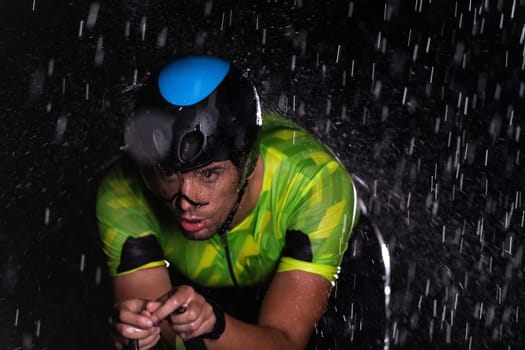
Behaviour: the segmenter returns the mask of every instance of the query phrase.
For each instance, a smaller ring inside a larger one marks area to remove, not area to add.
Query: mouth
[[[205,228],[206,224],[206,220],[202,219],[180,219],[179,223],[182,229],[185,231],[189,233],[196,233],[200,231]]]

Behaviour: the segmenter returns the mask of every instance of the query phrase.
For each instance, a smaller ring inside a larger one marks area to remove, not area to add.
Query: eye
[[[207,170],[202,170],[197,172],[197,176],[201,179],[206,182],[211,182],[216,181],[219,175],[217,171],[211,169]]]
[[[158,171],[163,178],[168,178],[172,177],[177,174],[176,173],[174,170],[168,168],[160,167],[159,165],[158,170]]]

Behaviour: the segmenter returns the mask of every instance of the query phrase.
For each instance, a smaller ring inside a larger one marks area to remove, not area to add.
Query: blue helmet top
[[[253,84],[242,76],[240,72],[227,61],[215,57],[205,56],[190,56],[173,61],[164,66],[157,74],[152,75],[139,92],[135,108],[135,114],[126,128],[125,140],[130,154],[135,161],[144,166],[158,166],[178,172],[186,172],[205,166],[214,161],[230,160],[239,168],[241,186],[253,170],[259,153],[259,130],[262,123],[259,98]]]
[[[215,57],[205,56],[191,56],[174,61],[166,65],[160,72],[158,78],[158,84],[161,95],[168,102],[174,105],[183,106],[187,106],[195,104],[207,97],[216,89],[226,76],[230,68],[230,63],[224,60]]]

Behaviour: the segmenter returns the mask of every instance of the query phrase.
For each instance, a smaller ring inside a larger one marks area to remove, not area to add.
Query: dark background
[[[391,347],[397,349],[521,349],[525,344],[525,294],[523,258],[525,208],[523,194],[525,187],[524,155],[525,37],[525,0],[432,1],[428,0],[280,1],[61,1],[3,1],[0,8],[1,37],[0,114],[0,349],[101,349],[109,346],[105,320],[112,301],[94,218],[94,203],[97,184],[106,169],[120,155],[123,122],[129,109],[133,85],[150,70],[170,59],[184,54],[207,53],[230,59],[249,73],[261,93],[264,108],[297,120],[329,144],[356,177],[363,180],[360,195],[386,239],[392,259]]]

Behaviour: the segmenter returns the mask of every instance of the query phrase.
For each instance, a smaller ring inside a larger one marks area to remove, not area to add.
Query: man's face
[[[151,168],[143,168],[142,173],[147,185],[154,194],[166,200],[180,225],[186,237],[195,240],[206,240],[216,233],[227,218],[238,196],[237,186],[238,180],[238,171],[231,161],[222,161],[212,163],[196,170],[184,173],[175,173],[163,170],[157,167]]]

